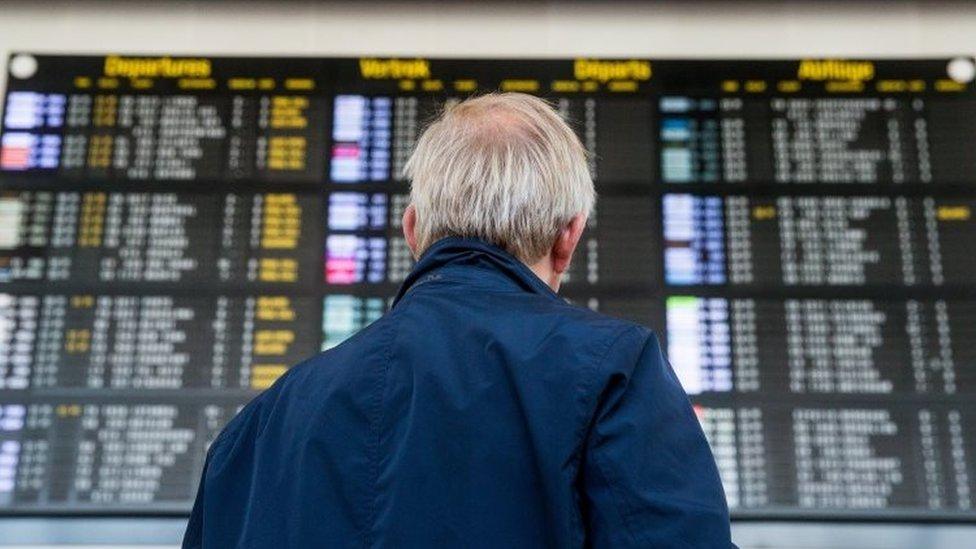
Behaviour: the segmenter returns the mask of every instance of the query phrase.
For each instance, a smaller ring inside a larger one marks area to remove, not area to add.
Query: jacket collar
[[[503,249],[480,239],[460,237],[447,237],[436,242],[425,251],[401,286],[393,302],[393,307],[413,288],[426,282],[443,278],[463,281],[476,282],[522,290],[561,300],[558,295],[521,261]]]

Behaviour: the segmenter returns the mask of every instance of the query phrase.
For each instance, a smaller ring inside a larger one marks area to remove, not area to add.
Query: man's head
[[[406,175],[411,181],[411,203],[403,218],[404,235],[414,255],[418,256],[437,240],[448,236],[477,237],[504,248],[528,265],[549,285],[557,290],[561,275],[568,267],[595,200],[595,193],[586,160],[586,152],[572,130],[544,100],[524,94],[506,93],[479,96],[448,107],[424,132],[405,168]]]

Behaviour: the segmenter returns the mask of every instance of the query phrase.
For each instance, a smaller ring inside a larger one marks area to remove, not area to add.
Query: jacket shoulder
[[[606,347],[603,357],[595,366],[599,376],[605,379],[609,376],[619,375],[629,379],[640,362],[649,360],[670,371],[660,339],[654,330],[637,323],[612,317],[579,307],[566,305],[576,310],[576,320],[581,326],[594,327],[604,327]]]
[[[383,317],[334,348],[320,352],[291,367],[269,387],[253,398],[227,424],[210,446],[211,452],[216,452],[220,446],[231,446],[236,441],[244,439],[257,439],[273,421],[271,417],[275,408],[281,403],[283,407],[301,405],[317,400],[316,391],[328,390],[331,380],[350,372],[361,363],[365,353],[374,354],[382,351],[375,343],[375,333],[385,330],[387,318]]]
[[[565,302],[555,304],[557,313],[565,317],[567,323],[574,328],[580,329],[592,333],[594,337],[615,339],[619,343],[632,343],[634,339],[643,342],[654,335],[652,330],[638,323],[599,313],[588,308]]]
[[[640,324],[596,312],[588,308],[565,302],[553,304],[553,314],[559,318],[559,330],[575,340],[597,350],[597,360],[590,366],[605,375],[618,371],[627,374],[637,362],[642,352],[649,346],[658,346],[658,340],[652,330]]]

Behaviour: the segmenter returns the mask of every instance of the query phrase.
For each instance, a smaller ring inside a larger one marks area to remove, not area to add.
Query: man
[[[446,110],[423,134],[407,166],[412,200],[403,217],[403,234],[418,263],[401,288],[388,314],[343,344],[294,367],[272,387],[247,405],[212,444],[183,547],[535,548],[540,547],[731,547],[727,506],[712,456],[688,400],[650,330],[567,304],[556,293],[594,205],[594,191],[584,151],[573,132],[544,101],[519,93],[473,98]]]

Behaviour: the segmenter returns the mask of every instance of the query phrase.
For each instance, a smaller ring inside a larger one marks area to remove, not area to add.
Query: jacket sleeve
[[[236,443],[249,426],[253,426],[255,413],[267,391],[254,399],[239,412],[224,428],[208,448],[194,503],[182,542],[182,549],[197,549],[214,546],[214,535],[219,539],[235,539],[232,532],[222,531],[221,526],[225,521],[215,520],[215,510],[217,519],[227,518],[221,512],[236,508],[233,504],[240,503],[239,499],[231,501],[219,501],[227,498],[226,490],[222,490],[220,485],[212,485],[214,467],[219,469],[226,464],[226,449]],[[216,499],[219,505],[213,505]],[[206,489],[211,484],[211,491]]]
[[[182,549],[198,549],[203,547],[203,529],[204,497],[205,481],[210,462],[210,452],[208,451],[207,456],[199,484],[194,503],[182,543]]]
[[[714,459],[689,401],[672,369],[663,356],[657,338],[645,329],[634,329],[614,343],[604,363],[611,365],[610,374],[604,376],[581,463],[582,506],[590,547],[721,548],[732,548],[728,509]]]

